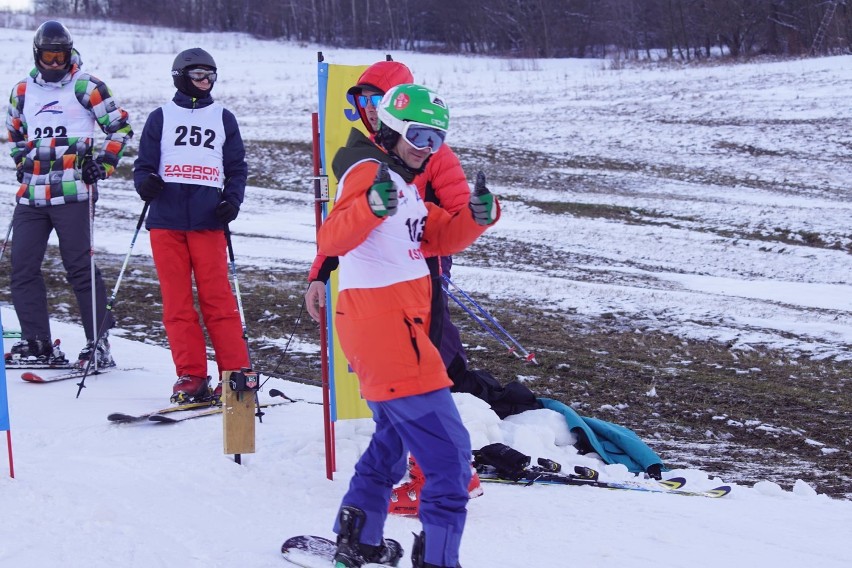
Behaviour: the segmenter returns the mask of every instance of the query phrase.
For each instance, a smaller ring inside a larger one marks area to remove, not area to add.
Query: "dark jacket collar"
[[[378,146],[369,138],[356,128],[352,128],[346,146],[337,151],[332,161],[332,169],[338,179],[356,162],[366,159],[371,159],[388,164],[390,168],[399,174],[406,183],[411,183],[415,177],[415,173],[409,170]]]
[[[199,99],[195,99],[180,91],[177,90],[172,100],[179,106],[183,108],[193,109],[196,108],[202,108],[211,105],[214,101],[211,95]]]

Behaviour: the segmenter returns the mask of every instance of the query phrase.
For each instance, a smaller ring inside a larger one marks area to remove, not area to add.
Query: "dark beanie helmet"
[[[207,52],[200,48],[192,48],[183,51],[176,56],[172,66],[172,76],[175,87],[184,94],[194,98],[203,98],[209,95],[213,87],[213,81],[209,90],[205,91],[197,88],[185,73],[187,69],[205,68],[215,71],[217,70],[215,62],[212,56]]]

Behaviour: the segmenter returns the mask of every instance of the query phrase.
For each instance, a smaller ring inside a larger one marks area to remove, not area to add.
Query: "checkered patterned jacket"
[[[74,94],[80,105],[89,112],[97,125],[106,135],[99,152],[93,148],[94,140],[88,137],[43,137],[29,136],[27,118],[24,113],[28,79],[18,82],[12,90],[6,118],[8,139],[13,145],[10,153],[15,163],[23,169],[23,179],[16,196],[18,203],[40,207],[88,200],[88,188],[81,178],[81,167],[86,158],[94,159],[102,163],[108,176],[114,172],[128,142],[133,135],[126,111],[119,107],[107,85],[95,77],[79,70],[83,63],[75,49],[72,54],[72,66],[69,72],[60,82],[63,87],[73,82]],[[34,83],[41,85],[46,83],[36,67],[28,74]]]

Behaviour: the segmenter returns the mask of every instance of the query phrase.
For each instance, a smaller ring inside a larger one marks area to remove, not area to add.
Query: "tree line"
[[[793,56],[820,53],[848,53],[852,44],[852,16],[845,0],[34,0],[38,14],[104,17],[125,22],[173,27],[194,31],[220,31],[245,32],[259,37],[311,42],[342,47],[484,54],[528,58],[577,57],[643,57],[660,52],[673,59],[688,60],[717,56],[744,57],[765,54]]]

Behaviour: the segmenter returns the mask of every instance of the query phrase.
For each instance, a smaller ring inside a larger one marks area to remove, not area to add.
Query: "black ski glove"
[[[240,209],[227,201],[222,200],[217,206],[215,210],[216,215],[222,223],[227,224],[231,222],[237,218]]]
[[[16,178],[19,183],[23,183],[24,173],[23,168],[24,160],[21,160],[16,162]]]
[[[511,479],[518,479],[523,475],[524,471],[530,464],[531,458],[504,444],[500,443],[493,443],[474,452],[475,461],[477,465],[486,465],[494,467],[500,475],[504,476]]]
[[[84,182],[89,185],[106,178],[106,171],[101,162],[94,160],[86,160],[83,164],[81,170],[81,177]]]
[[[164,185],[162,178],[156,173],[150,173],[148,177],[144,179],[136,190],[143,201],[149,202],[156,198],[162,192]]]
[[[656,480],[662,480],[662,464],[656,463],[649,466],[646,470],[647,474],[652,478]]]
[[[490,192],[486,186],[486,180],[484,172],[478,171],[474,191],[471,193],[469,205],[474,219],[478,225],[489,225],[495,222],[495,205],[494,196]]]

